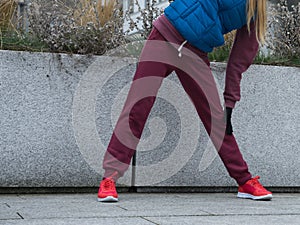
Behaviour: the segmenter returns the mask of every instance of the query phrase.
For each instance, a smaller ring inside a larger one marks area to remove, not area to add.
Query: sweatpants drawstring
[[[180,57],[182,57],[182,52],[181,51],[183,47],[187,42],[187,40],[186,40],[179,46],[178,50],[179,54],[177,55]]]

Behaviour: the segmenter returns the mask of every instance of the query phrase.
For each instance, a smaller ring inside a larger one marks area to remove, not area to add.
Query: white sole
[[[118,198],[116,198],[112,196],[108,196],[104,198],[98,198],[98,201],[101,202],[118,202]]]
[[[272,198],[272,194],[269,194],[261,196],[256,196],[246,193],[244,193],[238,192],[237,197],[240,198],[248,199],[257,200],[271,200]]]

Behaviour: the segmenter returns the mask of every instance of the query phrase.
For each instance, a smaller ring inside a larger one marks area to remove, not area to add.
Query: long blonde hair
[[[254,19],[255,23],[256,27],[255,25],[256,36],[258,41],[263,44],[265,42],[265,38],[267,23],[266,0],[248,0],[247,9],[247,23],[249,33],[250,31],[250,24],[252,19]]]

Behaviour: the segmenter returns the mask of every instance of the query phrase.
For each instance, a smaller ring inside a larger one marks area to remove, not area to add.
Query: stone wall
[[[134,59],[99,56],[87,56],[39,53],[0,51],[0,116],[1,120],[0,133],[0,187],[44,187],[48,188],[61,187],[97,187],[102,177],[102,158],[120,110],[125,99],[136,65]],[[263,184],[272,187],[300,187],[300,157],[299,153],[300,139],[300,68],[252,65],[242,78],[242,100],[237,104],[233,114],[234,131],[240,147],[253,175],[261,175]],[[130,169],[126,175],[118,181],[120,186],[177,187],[231,187],[237,185],[228,175],[200,122],[191,103],[182,89],[176,76],[172,74],[164,82],[148,121],[136,157],[137,166],[134,170]],[[211,67],[222,95],[224,83],[225,64],[213,63]]]

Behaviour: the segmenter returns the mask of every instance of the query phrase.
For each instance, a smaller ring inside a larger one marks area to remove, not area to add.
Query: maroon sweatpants
[[[119,176],[123,176],[128,168],[133,155],[142,133],[145,124],[156,97],[158,91],[164,78],[168,76],[171,72],[175,71],[184,89],[191,99],[204,126],[219,154],[229,174],[240,185],[251,179],[251,175],[236,142],[234,135],[225,135],[225,129],[226,125],[224,121],[224,115],[215,81],[209,67],[209,63],[206,54],[194,48],[187,43],[182,49],[182,56],[177,55],[181,42],[168,43],[155,27],[153,29],[143,49],[134,78],[123,109],[117,123],[104,157],[103,166],[105,170],[104,178],[110,176],[114,171],[118,171]]]

